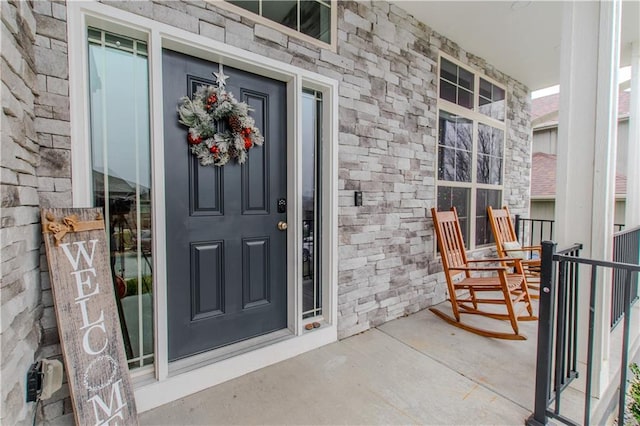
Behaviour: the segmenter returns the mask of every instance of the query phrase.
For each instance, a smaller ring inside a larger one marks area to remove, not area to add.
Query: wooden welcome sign
[[[134,396],[128,371],[112,280],[102,208],[83,208],[79,209],[42,209],[41,214],[43,236],[47,255],[62,350],[67,370],[76,423],[80,425],[138,425]]]

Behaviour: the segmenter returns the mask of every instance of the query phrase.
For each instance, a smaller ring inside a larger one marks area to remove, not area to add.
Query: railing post
[[[526,421],[527,426],[537,426],[548,425],[547,410],[550,394],[552,363],[553,333],[553,311],[555,295],[555,271],[553,257],[556,251],[556,243],[549,241],[542,241],[541,273],[541,287],[540,291],[536,373],[536,378],[534,412]]]
[[[520,214],[516,214],[515,217],[515,224],[514,229],[515,231],[516,239],[521,242],[521,245],[524,242],[520,241],[520,226],[521,218]]]

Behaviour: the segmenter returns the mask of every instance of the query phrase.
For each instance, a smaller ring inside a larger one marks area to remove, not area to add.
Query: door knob
[[[288,229],[288,225],[287,222],[281,221],[279,221],[277,225],[277,227],[280,231],[284,231]]]

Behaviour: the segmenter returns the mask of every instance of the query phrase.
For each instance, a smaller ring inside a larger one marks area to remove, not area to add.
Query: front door
[[[219,72],[218,64],[199,59],[164,49],[163,57],[165,189],[169,360],[174,360],[282,329],[287,327],[286,232],[278,229],[278,222],[286,222],[286,91],[285,83],[224,66],[224,72],[228,77],[226,90],[253,109],[251,115],[265,139],[264,145],[250,148],[246,162],[241,166],[232,159],[224,166],[201,166],[195,156],[190,153],[187,142],[187,128],[178,122],[177,106],[181,97],[192,95],[199,85],[215,83],[213,72]]]

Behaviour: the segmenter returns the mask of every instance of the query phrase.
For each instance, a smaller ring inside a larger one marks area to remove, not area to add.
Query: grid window
[[[487,206],[498,208],[502,206],[503,186],[504,152],[506,129],[504,124],[505,90],[477,74],[445,58],[440,58],[439,82],[438,121],[437,209],[441,211],[456,207],[467,248],[471,249],[493,243],[493,238],[487,215]]]
[[[226,0],[230,3],[282,25],[326,43],[331,43],[331,0],[253,0],[249,1],[245,0],[240,1],[232,0]]]
[[[473,109],[474,93],[474,74],[441,57],[440,84],[440,98],[452,102],[469,109]]]

